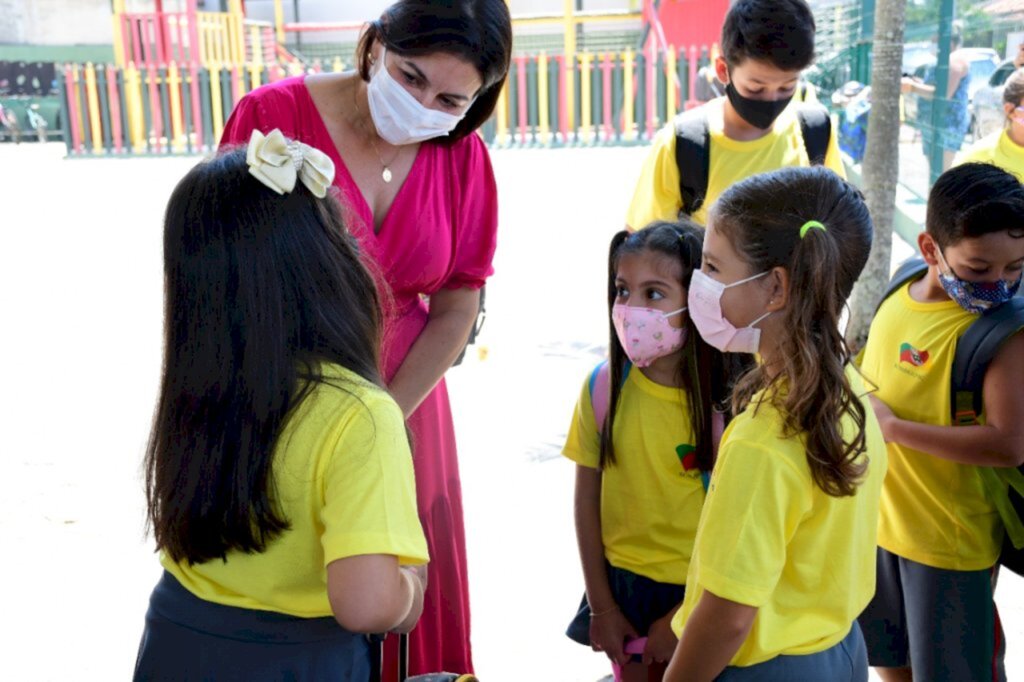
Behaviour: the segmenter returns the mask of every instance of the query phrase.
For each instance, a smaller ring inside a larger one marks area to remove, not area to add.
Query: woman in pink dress
[[[405,413],[412,438],[419,510],[430,553],[429,579],[423,616],[410,637],[409,674],[441,671],[472,672],[469,596],[460,484],[452,417],[443,377],[462,349],[478,311],[480,289],[492,271],[497,219],[496,188],[487,150],[475,130],[491,115],[506,77],[511,53],[511,20],[504,0],[399,0],[368,26],[357,47],[357,72],[291,78],[259,88],[240,100],[227,124],[220,144],[247,143],[254,128],[266,133],[275,128],[329,154],[337,167],[335,185],[340,192],[346,221],[391,300],[383,347],[384,370],[390,391]],[[393,645],[386,645],[386,669],[394,666]]]

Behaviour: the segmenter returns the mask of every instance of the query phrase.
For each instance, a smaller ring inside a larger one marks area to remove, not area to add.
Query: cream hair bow
[[[301,180],[311,193],[320,198],[324,197],[335,176],[335,167],[333,161],[324,153],[304,143],[287,139],[279,129],[275,129],[265,136],[258,130],[253,130],[248,146],[246,158],[250,173],[262,183],[279,194],[284,194],[293,190],[297,179]]]

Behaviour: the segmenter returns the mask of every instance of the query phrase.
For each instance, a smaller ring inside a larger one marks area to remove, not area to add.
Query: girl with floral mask
[[[660,679],[676,641],[668,626],[685,593],[685,578],[697,522],[704,498],[706,477],[712,468],[714,425],[723,419],[711,409],[715,398],[725,401],[725,383],[713,379],[721,370],[721,358],[695,332],[687,311],[687,288],[700,260],[702,233],[693,223],[655,223],[636,233],[621,232],[612,239],[609,259],[608,286],[610,357],[585,381],[562,454],[576,463],[576,528],[587,593],[567,632],[569,638],[607,654],[624,680]],[[626,652],[626,643],[636,640]]]
[[[505,0],[399,0],[366,26],[358,44],[353,72],[299,76],[263,86],[241,99],[227,124],[221,144],[247,142],[254,127],[265,133],[274,128],[326,152],[337,168],[334,186],[343,203],[349,228],[359,242],[361,255],[376,275],[388,303],[382,349],[384,380],[404,413],[413,436],[418,504],[432,559],[424,617],[409,637],[409,675],[440,671],[472,672],[469,595],[462,504],[453,421],[443,376],[462,351],[480,308],[480,290],[491,273],[497,233],[497,189],[487,149],[479,136],[473,134],[493,112],[507,76],[511,52],[511,20]],[[397,643],[394,637],[385,642],[385,679],[396,677]]]
[[[871,250],[872,224],[861,194],[829,169],[791,168],[755,176],[729,188],[711,209],[704,242],[701,273],[694,273],[689,289],[689,312],[699,333],[711,344],[728,351],[758,354],[758,365],[738,381],[732,400],[737,414],[723,436],[690,560],[685,601],[671,623],[680,640],[664,680],[818,680],[866,682],[869,673],[865,644],[856,619],[873,594],[879,497],[886,468],[886,449],[881,432],[839,327],[841,312]]]
[[[1005,123],[1002,128],[977,141],[958,155],[954,161],[954,166],[969,162],[990,163],[1014,174],[1019,178],[1024,178],[1024,69],[1019,69],[1006,80],[1003,92],[1003,112],[1005,116]]]

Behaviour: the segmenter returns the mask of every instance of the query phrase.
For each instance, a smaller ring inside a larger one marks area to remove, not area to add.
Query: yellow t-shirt
[[[736,141],[724,135],[723,110],[724,98],[719,98],[702,105],[707,111],[710,136],[709,178],[705,202],[692,218],[701,225],[705,224],[707,210],[721,194],[733,184],[756,174],[793,166],[810,166],[795,108],[791,105],[781,114],[768,134],[754,141]],[[680,175],[675,156],[675,125],[671,122],[658,132],[643,166],[626,218],[626,224],[633,229],[639,229],[656,220],[677,220],[682,204],[679,188]],[[839,153],[834,125],[824,164],[845,178],[845,173]]]
[[[211,560],[201,564],[174,563],[165,554],[160,561],[190,592],[205,600],[226,605],[279,612],[301,617],[331,616],[326,587],[326,566],[336,559],[365,554],[395,554],[402,564],[423,564],[429,559],[426,543],[418,517],[412,460],[402,413],[388,393],[337,365],[324,365],[324,374],[334,385],[318,384],[287,420],[274,450],[273,473],[277,505],[292,526],[270,542],[265,552],[254,554],[229,551],[226,561]]]
[[[1006,129],[986,136],[958,154],[954,160],[953,166],[971,162],[993,164],[1017,176],[1019,180],[1024,180],[1024,148],[1016,144],[1009,136]]]
[[[601,499],[602,538],[607,560],[613,565],[659,582],[680,585],[685,584],[697,524],[704,498],[703,486],[694,451],[695,439],[691,426],[689,400],[684,390],[654,383],[635,367],[629,372],[622,391],[613,429],[616,463],[603,471]],[[590,398],[589,376],[576,406],[563,454],[580,465],[597,468],[599,463],[599,435]]]
[[[876,535],[880,493],[886,468],[886,446],[862,382],[853,369],[846,372],[865,409],[868,469],[854,497],[831,497],[813,482],[802,437],[783,438],[781,414],[769,404],[751,407],[736,417],[726,430],[700,522],[684,604],[671,623],[678,636],[704,592],[758,609],[750,632],[729,665],[748,667],[782,655],[804,655],[826,650],[844,638],[875,592]],[[856,432],[852,419],[845,418],[841,430],[848,439]]]
[[[878,544],[896,555],[937,568],[966,571],[990,568],[997,559],[1002,540],[1002,526],[995,508],[987,499],[977,467],[948,461],[901,445],[889,443],[890,467],[883,491]],[[956,343],[977,316],[964,310],[953,300],[924,303],[912,300],[907,284],[885,300],[871,326],[861,365],[864,375],[878,387],[877,394],[900,419],[951,427],[950,382]]]

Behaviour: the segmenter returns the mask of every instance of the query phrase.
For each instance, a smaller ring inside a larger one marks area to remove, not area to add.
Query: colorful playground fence
[[[514,58],[509,78],[494,115],[481,130],[485,140],[494,147],[540,147],[638,144],[650,140],[660,127],[682,109],[696,104],[693,91],[698,67],[707,59],[707,50],[693,46],[683,50],[671,48],[661,53],[632,51],[576,54],[568,63],[565,55],[521,55]],[[223,66],[170,61],[165,68],[151,61],[144,65],[65,65],[58,77],[62,98],[62,125],[69,156],[206,153],[215,147],[228,117],[241,96],[260,85],[296,74],[297,64],[287,69],[257,50],[246,63]],[[312,70],[341,70],[346,66],[337,60],[328,65],[314,64]]]

